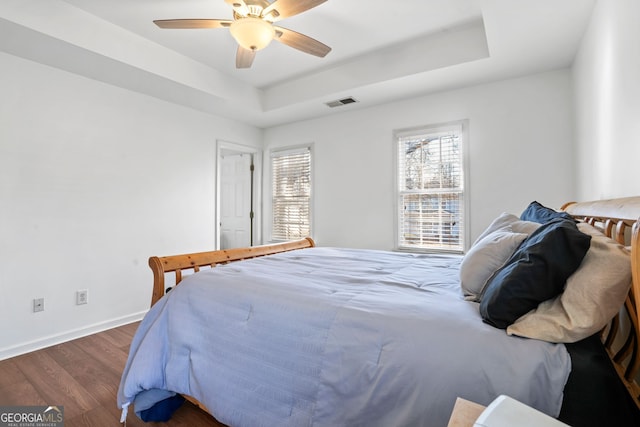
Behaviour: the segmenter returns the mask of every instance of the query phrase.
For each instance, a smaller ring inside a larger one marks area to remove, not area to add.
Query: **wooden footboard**
[[[221,264],[268,255],[299,249],[307,248],[315,246],[314,240],[308,237],[302,240],[244,248],[231,249],[196,253],[161,257],[153,256],[149,258],[149,264],[154,276],[154,280],[151,305],[153,306],[166,292],[165,283],[165,274],[170,273],[175,273],[175,279],[174,286],[179,284],[185,271],[198,272],[201,268],[206,266],[213,268]]]
[[[149,265],[153,273],[154,278],[151,307],[171,288],[165,288],[165,274],[175,273],[173,285],[176,286],[181,282],[184,272],[198,272],[203,266],[213,268],[218,265],[247,259],[316,246],[312,238],[308,237],[301,240],[260,246],[186,254],[161,257],[153,256],[149,258]],[[190,396],[184,395],[187,400],[209,413],[208,409],[198,400]]]
[[[632,284],[629,293],[619,316],[614,317],[608,327],[602,331],[603,342],[620,377],[634,399],[636,404],[640,409],[640,387],[637,380],[640,368],[640,302],[640,197],[627,198],[579,203],[574,202],[565,204],[562,209],[575,217],[599,228],[608,236],[623,245],[631,247]]]

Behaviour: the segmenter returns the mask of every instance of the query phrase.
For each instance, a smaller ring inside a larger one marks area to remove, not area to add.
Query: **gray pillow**
[[[460,267],[460,277],[462,289],[466,300],[478,301],[486,283],[490,276],[506,262],[516,249],[526,238],[528,234],[511,232],[508,228],[499,229],[485,236],[478,242],[467,252],[462,261]]]
[[[567,343],[579,341],[601,330],[621,308],[629,291],[631,280],[631,266],[629,250],[606,236],[594,227],[584,222],[577,225],[580,231],[592,237],[590,247],[581,265],[567,280],[564,292],[553,299],[543,302],[535,309],[522,316],[506,329],[508,334],[548,341]]]
[[[485,237],[495,231],[502,229],[517,233],[523,233],[529,235],[542,225],[535,222],[521,220],[515,215],[508,213],[502,213],[485,229],[472,245],[472,247]]]

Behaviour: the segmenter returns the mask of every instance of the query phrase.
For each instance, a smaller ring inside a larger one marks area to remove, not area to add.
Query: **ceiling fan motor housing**
[[[233,14],[235,19],[240,19],[246,16],[252,16],[259,18],[262,16],[262,11],[271,4],[265,0],[248,0],[243,3],[246,7],[246,15],[244,16],[237,13],[236,9],[244,6],[240,3],[233,3],[234,10]],[[263,18],[267,18],[266,16]]]

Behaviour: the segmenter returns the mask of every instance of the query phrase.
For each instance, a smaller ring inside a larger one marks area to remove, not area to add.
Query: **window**
[[[397,192],[397,248],[405,250],[429,250],[463,252],[466,220],[465,215],[464,173],[463,156],[463,122],[453,124],[443,125],[396,133],[397,153]]]
[[[303,148],[275,151],[271,155],[272,183],[272,240],[289,240],[303,238],[310,235],[311,174],[311,150],[309,146]]]

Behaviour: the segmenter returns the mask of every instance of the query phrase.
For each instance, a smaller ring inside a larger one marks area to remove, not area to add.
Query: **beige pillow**
[[[541,303],[538,307],[521,317],[506,329],[508,334],[548,341],[567,343],[579,341],[601,330],[620,310],[625,300],[630,287],[631,275],[630,254],[626,248],[607,237],[595,228],[585,223],[579,223],[578,227],[580,231],[592,236],[590,248],[578,269],[567,281],[564,292],[557,297]]]
[[[472,245],[472,247],[475,245],[488,235],[498,230],[505,229],[512,232],[519,233],[530,234],[542,225],[541,224],[534,222],[520,220],[517,216],[509,213],[502,213],[485,229]]]
[[[486,235],[467,252],[462,261],[460,267],[460,274],[461,286],[466,300],[478,301],[480,296],[489,277],[505,263],[513,253],[522,241],[526,239],[527,234],[510,232],[508,229],[499,229],[487,235]]]

